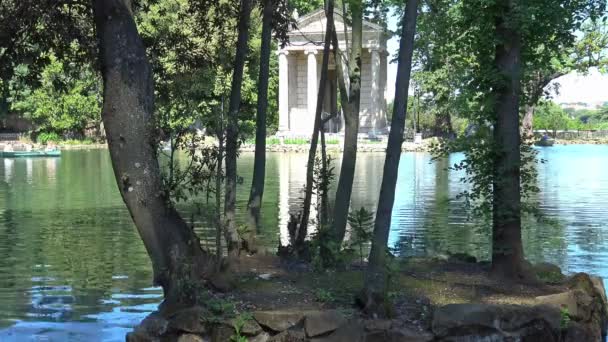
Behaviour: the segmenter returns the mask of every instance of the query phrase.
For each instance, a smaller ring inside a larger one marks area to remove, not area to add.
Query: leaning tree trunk
[[[272,19],[273,13],[272,0],[264,0],[261,48],[260,65],[258,85],[258,96],[256,126],[256,137],[254,161],[253,176],[248,205],[249,225],[250,235],[253,236],[259,230],[259,223],[261,206],[264,189],[266,153],[266,116],[268,105],[269,64],[271,47],[272,31]],[[252,237],[248,241],[248,249],[253,251],[254,247]]]
[[[348,90],[344,86],[346,82],[340,82],[340,90],[341,94],[348,94],[347,98],[341,95],[342,108],[344,114],[345,130],[343,152],[340,173],[335,197],[333,229],[332,234],[339,246],[344,238],[349,210],[356,163],[357,151],[357,141],[359,130],[360,95],[361,89],[361,62],[362,40],[363,14],[363,1],[355,1],[351,3],[352,25],[352,43],[351,52],[348,58],[348,66],[349,64],[348,76],[350,81]],[[341,59],[337,58],[338,63],[341,64]],[[337,76],[343,78],[343,73]]]
[[[307,162],[305,194],[300,222],[296,236],[296,249],[301,247],[307,234],[310,209],[312,198],[312,191],[314,179],[314,166],[317,147],[319,138],[319,134],[322,123],[322,107],[326,88],[332,32],[334,32],[333,22],[334,0],[327,0],[326,16],[327,20],[326,25],[326,32],[324,42],[321,73],[313,129],[310,148]]]
[[[238,256],[241,244],[236,225],[236,198],[237,176],[238,129],[238,120],[240,108],[242,83],[244,70],[248,49],[249,24],[252,7],[252,0],[241,0],[238,28],[238,34],[230,97],[227,129],[226,136],[226,164],[225,171],[226,175],[224,216],[225,220],[225,225],[224,223],[228,252],[231,257]]]
[[[197,298],[188,286],[212,269],[211,260],[202,250],[198,238],[173,207],[169,206],[161,184],[160,169],[156,153],[156,133],[154,117],[154,92],[152,71],[130,9],[128,0],[94,0],[94,15],[99,46],[99,54],[104,85],[102,117],[105,127],[114,172],[120,193],[129,211],[152,262],[155,283],[163,287],[166,305],[187,305]]]
[[[386,315],[385,303],[387,288],[387,253],[386,249],[388,241],[399,166],[407,111],[408,91],[411,73],[412,58],[414,47],[414,40],[416,25],[418,0],[408,0],[403,19],[398,64],[394,108],[388,142],[378,205],[377,209],[369,261],[365,279],[364,289],[360,301],[365,311],[382,315]]]
[[[499,42],[496,47],[495,61],[497,70],[501,76],[501,81],[494,86],[496,121],[494,128],[494,135],[496,154],[494,162],[493,207],[492,270],[498,275],[513,279],[522,276],[523,252],[521,233],[520,163],[519,101],[521,82],[521,39],[517,30],[507,19],[513,15],[514,0],[509,0],[502,4],[500,10],[501,14],[496,18],[496,33]]]
[[[529,105],[529,104],[525,106],[525,111],[524,116],[522,122],[522,129],[521,133],[522,137],[526,140],[528,140],[532,139],[534,135],[533,130],[533,121],[535,109],[535,105]]]

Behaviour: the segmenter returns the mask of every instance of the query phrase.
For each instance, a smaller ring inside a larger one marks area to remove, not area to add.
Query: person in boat
[[[549,137],[545,132],[541,138],[541,141],[546,141],[550,138]]]

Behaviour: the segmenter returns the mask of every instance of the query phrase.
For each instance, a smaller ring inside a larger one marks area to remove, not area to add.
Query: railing
[[[16,141],[20,139],[23,135],[22,133],[0,133],[0,141]]]
[[[537,136],[541,136],[546,134],[549,136],[554,137],[558,139],[568,140],[583,139],[603,139],[608,138],[608,130],[559,130],[555,131],[549,130],[535,130],[534,133]]]

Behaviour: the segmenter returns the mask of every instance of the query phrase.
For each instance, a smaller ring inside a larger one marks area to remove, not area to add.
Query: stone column
[[[289,93],[288,60],[287,56],[289,51],[283,50],[278,51],[279,67],[279,104],[278,102],[279,110],[279,132],[285,132],[289,131],[290,127],[289,118]]]
[[[379,121],[381,113],[381,96],[384,94],[381,94],[381,51],[377,48],[372,48],[370,52],[371,52],[371,111],[371,126],[372,131],[376,132],[380,123]]]
[[[307,58],[308,63],[307,64],[307,107],[310,120],[314,123],[314,119],[316,112],[317,98],[318,92],[317,69],[317,61],[316,57],[317,51],[315,50],[306,50],[305,52],[308,57]]]
[[[290,182],[290,170],[291,154],[286,154],[277,159],[278,163],[277,170],[278,168],[279,186],[279,217],[280,243],[284,246],[289,245],[289,237],[288,226],[290,209],[289,206]]]

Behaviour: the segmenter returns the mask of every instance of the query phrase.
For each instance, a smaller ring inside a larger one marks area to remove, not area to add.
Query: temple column
[[[306,50],[305,53],[308,57],[307,58],[308,63],[307,64],[307,107],[310,120],[314,121],[316,110],[318,90],[317,71],[317,61],[316,57],[317,51],[315,50]]]
[[[370,52],[371,52],[371,82],[372,80],[371,89],[371,119],[372,129],[374,132],[378,130],[380,125],[386,121],[381,118],[382,113],[381,106],[381,96],[384,94],[381,94],[381,51],[377,48],[372,48]]]
[[[289,118],[289,93],[288,60],[287,56],[289,51],[283,50],[278,51],[279,67],[279,99],[278,103],[279,111],[279,132],[285,132],[289,131],[290,127]]]

